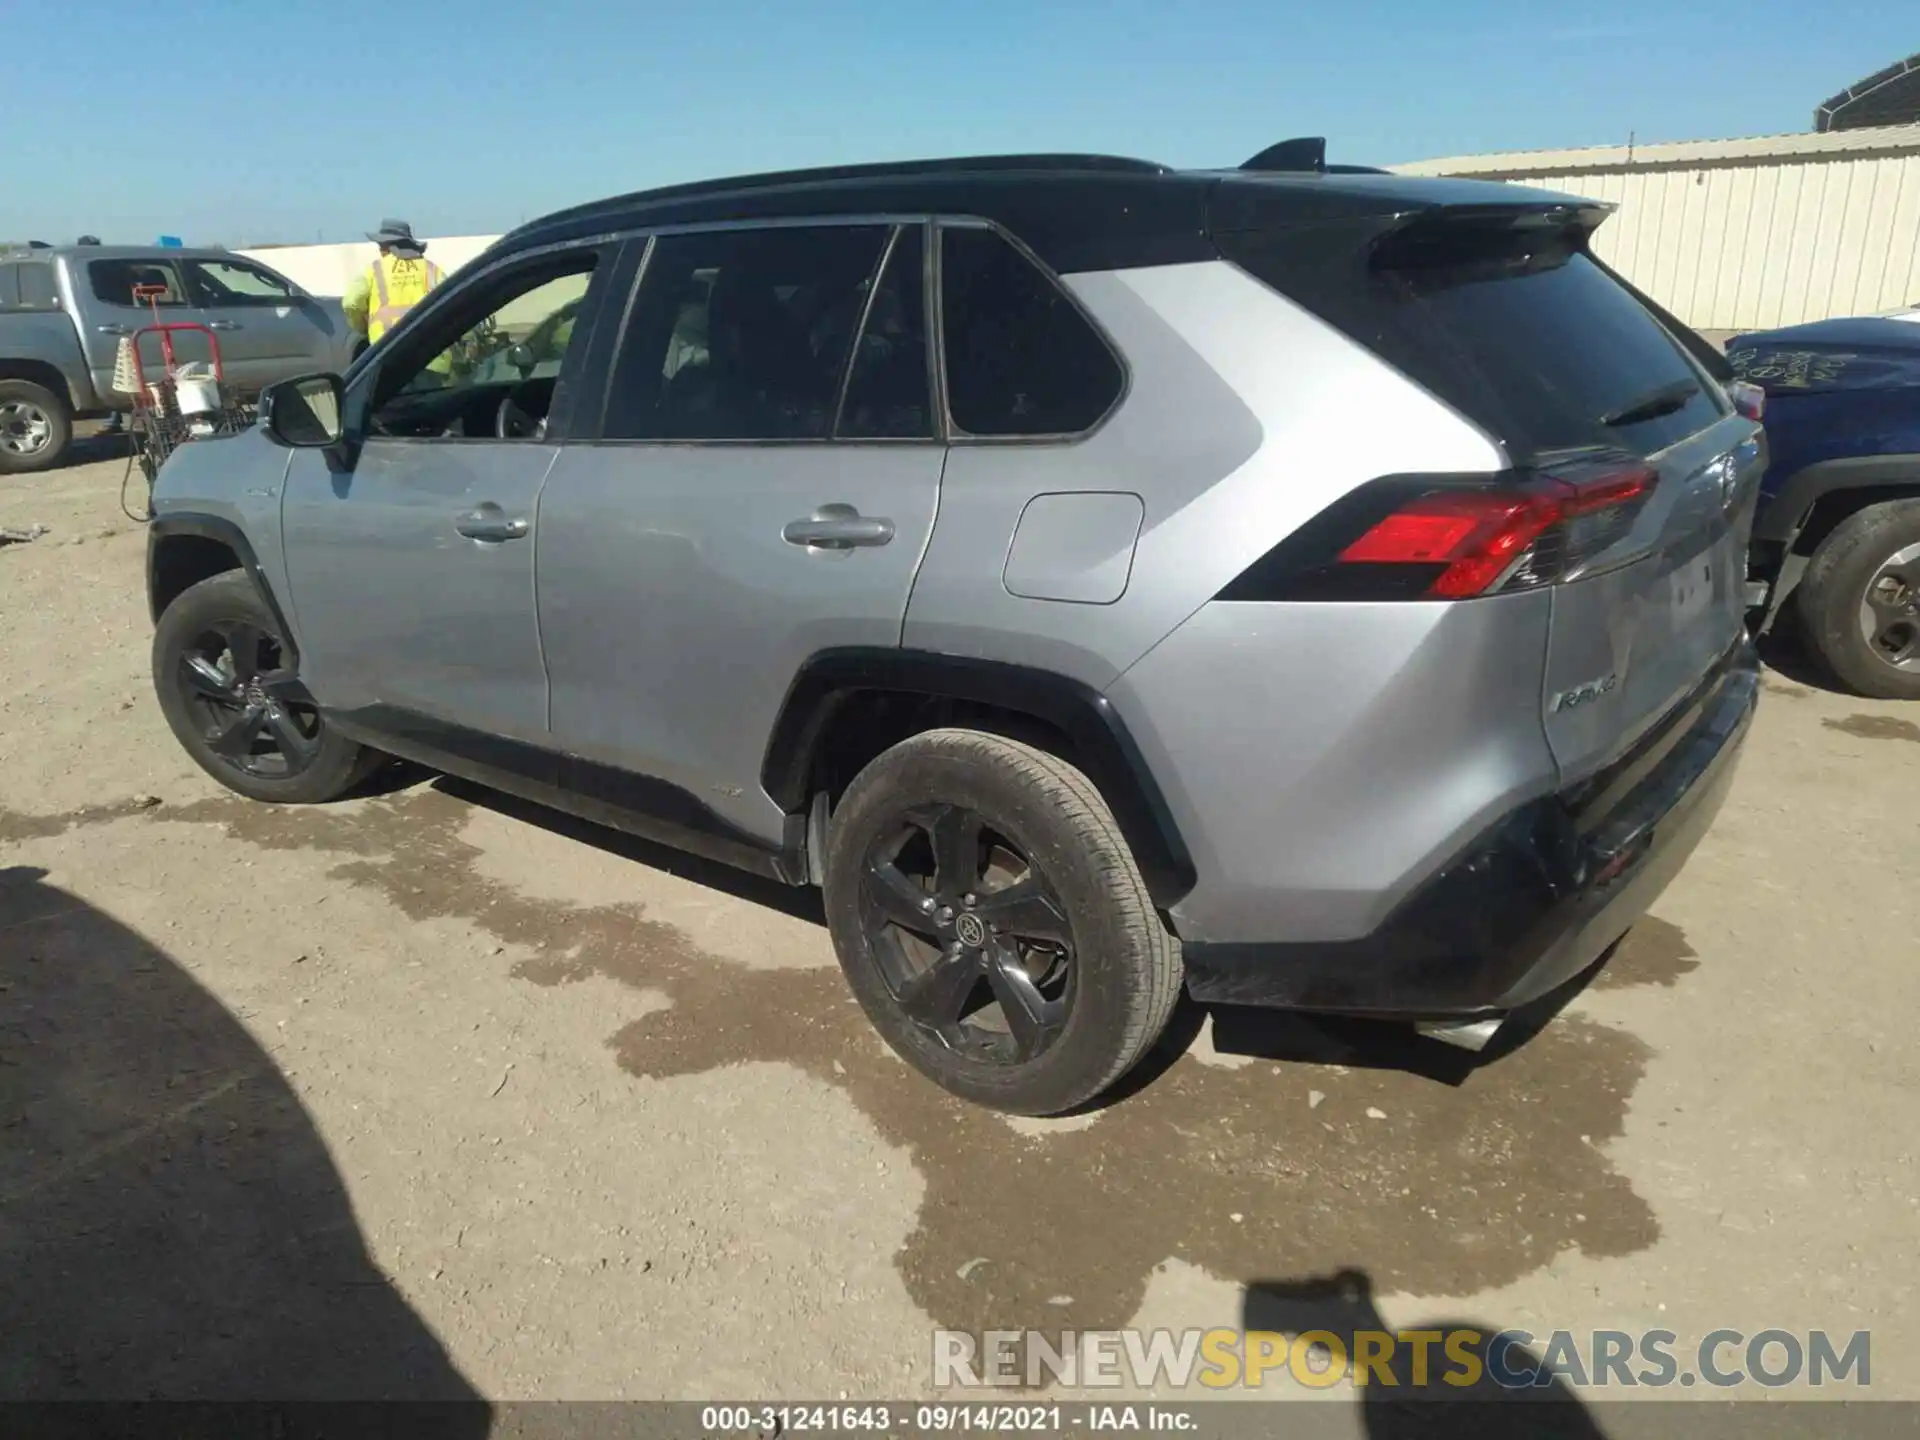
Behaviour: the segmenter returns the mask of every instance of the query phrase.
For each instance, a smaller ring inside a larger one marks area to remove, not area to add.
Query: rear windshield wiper
[[[1645,422],[1675,413],[1683,409],[1701,389],[1697,382],[1683,379],[1661,386],[1622,408],[1601,417],[1599,422],[1610,429]]]

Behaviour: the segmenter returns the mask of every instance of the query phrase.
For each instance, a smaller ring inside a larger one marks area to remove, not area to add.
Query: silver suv
[[[1087,1103],[1141,1059],[1185,989],[1202,1000],[1400,1017],[1466,1043],[1598,961],[1675,873],[1718,809],[1758,694],[1742,625],[1744,551],[1763,454],[1758,429],[1729,402],[1721,357],[1593,258],[1587,242],[1605,207],[1541,191],[1340,170],[1292,145],[1225,173],[1061,155],[890,165],[720,181],[613,199],[531,223],[464,268],[349,370],[269,390],[257,429],[185,447],[158,477],[149,561],[157,695],[179,742],[224,785],[261,801],[320,802],[348,793],[383,755],[401,756],[793,883],[817,885],[850,987],[891,1046],[949,1091],[1011,1112],[1056,1113]]]

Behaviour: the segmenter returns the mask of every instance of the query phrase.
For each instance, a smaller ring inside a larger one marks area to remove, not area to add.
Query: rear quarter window
[[[974,437],[1033,437],[1078,435],[1096,426],[1121,398],[1125,374],[1108,343],[1054,280],[998,232],[987,229],[948,227],[941,231],[941,283],[948,409],[957,432]]]
[[[51,310],[60,308],[59,294],[53,265],[43,263],[24,263],[19,268],[19,303],[23,309],[38,310]]]
[[[17,311],[43,311],[59,309],[59,302],[52,266],[43,262],[15,262],[0,265],[0,312]]]

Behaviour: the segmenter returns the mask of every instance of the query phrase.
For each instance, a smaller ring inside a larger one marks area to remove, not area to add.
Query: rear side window
[[[88,268],[90,285],[96,299],[107,304],[132,308],[145,308],[150,302],[149,297],[135,293],[150,286],[157,289],[157,303],[164,308],[186,305],[185,291],[179,271],[173,264],[139,260],[102,260],[89,262]]]
[[[892,229],[885,225],[740,229],[659,237],[653,244],[614,370],[603,434],[608,439],[675,440],[825,440],[831,434],[848,362]]]
[[[0,311],[32,311],[57,309],[59,304],[52,266],[41,262],[20,262],[0,265]]]
[[[1118,401],[1125,380],[1119,362],[1103,338],[1054,281],[996,231],[968,227],[942,230],[941,283],[948,407],[957,432],[978,437],[1058,436],[1082,433],[1096,425]]]
[[[1640,303],[1591,260],[1574,237],[1459,226],[1367,256],[1358,245],[1345,257],[1289,251],[1287,240],[1227,236],[1229,255],[1257,277],[1330,321],[1523,453],[1595,445],[1622,446],[1646,456],[1703,430],[1727,413],[1717,386]]]
[[[47,310],[60,308],[60,300],[53,266],[42,263],[24,263],[19,268],[19,303],[24,309]]]

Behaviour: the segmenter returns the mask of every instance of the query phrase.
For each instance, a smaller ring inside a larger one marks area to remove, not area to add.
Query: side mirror
[[[343,437],[343,383],[338,375],[318,373],[277,383],[264,389],[259,400],[260,423],[271,439],[288,448],[323,448],[339,444]]]
[[[537,364],[537,359],[530,347],[523,343],[516,343],[507,350],[507,362],[525,378],[531,375]]]

